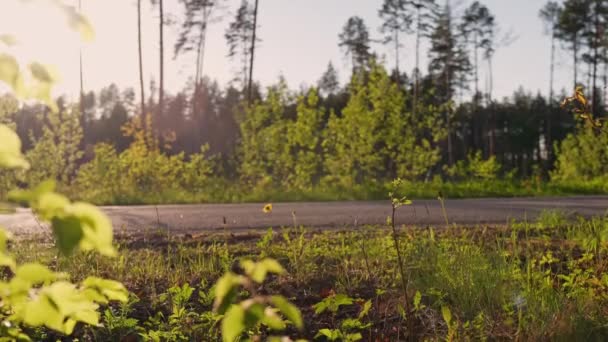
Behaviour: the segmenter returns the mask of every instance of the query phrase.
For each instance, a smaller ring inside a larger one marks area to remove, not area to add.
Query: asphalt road
[[[284,227],[296,225],[331,229],[385,223],[392,210],[388,201],[368,202],[274,203],[272,213],[262,213],[263,204],[220,204],[147,206],[101,207],[112,219],[115,231],[130,234],[136,234],[148,231],[169,230],[171,234],[201,233],[227,230],[235,232]],[[542,210],[557,209],[569,215],[595,216],[604,214],[608,208],[608,196],[582,196],[580,197],[483,199],[470,199],[446,200],[445,205],[450,224],[456,224],[473,226],[503,224],[513,219],[524,220],[534,220]],[[416,200],[413,205],[399,208],[396,217],[396,223],[423,226],[430,225],[441,226],[446,225],[439,201],[435,200]],[[0,224],[18,236],[48,234],[48,226],[39,223],[28,209],[18,209],[16,214],[8,215],[0,215]]]

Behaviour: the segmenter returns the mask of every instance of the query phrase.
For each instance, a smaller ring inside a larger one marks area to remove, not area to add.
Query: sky
[[[82,44],[77,36],[66,28],[58,12],[52,11],[50,6],[39,6],[25,10],[18,0],[0,0],[0,33],[13,31],[20,41],[20,45],[12,48],[14,53],[25,58],[37,59],[56,66],[61,78],[55,94],[67,94],[74,99],[79,91],[79,50],[82,46],[85,90],[98,90],[112,83],[122,87],[138,87],[137,31],[136,0],[82,0],[83,13],[89,18],[95,30],[95,40]],[[266,86],[276,82],[282,75],[292,89],[315,84],[331,60],[337,69],[343,82],[349,77],[350,65],[338,45],[338,35],[348,18],[355,15],[362,17],[369,28],[373,39],[380,39],[378,10],[383,0],[259,0],[259,35],[262,40],[256,52],[254,79]],[[503,34],[509,33],[514,39],[509,45],[498,48],[494,61],[494,95],[499,98],[510,95],[521,86],[532,92],[548,93],[549,83],[550,40],[545,34],[538,12],[546,0],[481,0],[495,16]],[[207,37],[204,75],[223,84],[233,79],[239,62],[227,59],[228,50],[223,34],[241,0],[225,0],[226,7],[222,12],[223,20],[210,25]],[[173,60],[173,48],[179,25],[165,28],[165,88],[173,94],[183,88],[194,71],[195,55],[187,55]],[[143,10],[144,70],[146,85],[153,79],[158,80],[158,16],[147,0]],[[568,51],[560,51],[557,56],[556,89],[569,87],[572,81]],[[414,42],[412,36],[405,41],[401,53],[401,70],[412,71],[414,64]],[[393,68],[395,56],[391,48],[375,43],[372,48]],[[169,19],[179,20],[182,10],[178,0],[164,0]],[[461,10],[472,1],[466,0],[452,0],[456,11]],[[428,44],[422,43],[422,66],[426,71],[426,53]],[[480,83],[482,90],[487,74],[484,64]],[[66,0],[66,2],[76,4],[77,0]]]

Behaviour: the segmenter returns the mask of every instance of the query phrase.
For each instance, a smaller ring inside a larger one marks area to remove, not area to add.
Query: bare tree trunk
[[[417,105],[419,89],[419,76],[420,46],[421,22],[421,4],[417,8],[417,23],[416,36],[415,59],[414,86],[412,106],[412,111],[415,118],[417,110]]]
[[[587,93],[592,86],[592,77],[593,63],[589,63],[587,66],[587,83],[586,85]]]
[[[451,112],[448,111],[447,118],[447,135],[448,155],[448,165],[451,166],[454,164],[453,144],[452,140],[451,123]]]
[[[259,0],[255,0],[254,10],[253,15],[253,30],[251,43],[250,56],[249,72],[248,83],[248,104],[251,105],[253,98],[253,70],[255,54],[256,35],[257,31],[257,26],[258,4]]]
[[[478,74],[479,70],[478,59],[478,41],[477,32],[474,32],[474,69],[475,67],[474,74],[475,87],[474,102],[476,108],[478,103],[479,87],[479,78]]]
[[[555,30],[552,30],[551,45],[550,75],[549,96],[549,100],[550,104],[553,100],[554,92],[554,80],[555,58],[555,41],[556,39],[555,34]]]
[[[597,69],[598,60],[599,54],[598,56],[599,38],[599,31],[600,27],[599,22],[599,5],[596,1],[594,22],[595,30],[595,35],[593,41],[594,41],[593,52],[594,57],[593,58],[592,84],[592,114],[597,116],[598,102],[598,98],[596,89]]]
[[[199,46],[197,56],[196,82],[200,83],[203,77],[203,71],[206,41],[207,27],[207,23],[209,19],[211,10],[207,6],[203,10],[202,24],[199,39]]]
[[[446,120],[447,126],[447,133],[448,155],[448,166],[452,166],[454,164],[454,160],[452,139],[451,114],[452,116],[451,109],[447,111],[447,116]],[[452,81],[450,75],[451,58],[451,54],[448,54],[446,64],[445,86],[446,86],[447,101],[451,101],[453,96],[451,86]],[[446,9],[448,17],[448,27],[451,27],[451,12],[450,1],[448,0],[446,2]],[[450,50],[454,47],[450,46]]]
[[[578,67],[578,44],[577,40],[578,38],[576,34],[575,34],[573,38],[574,38],[573,43],[573,51],[574,63],[573,67],[574,73],[574,88],[578,87],[577,86],[578,81],[577,77],[578,75],[577,71]]]
[[[79,69],[80,91],[79,106],[81,121],[81,126],[82,124],[84,130],[85,121],[84,94],[83,70],[83,63],[82,48],[82,44],[79,49]],[[79,0],[78,5],[79,12],[82,14],[82,2],[83,1]]]
[[[608,62],[605,61],[608,61],[608,47],[604,45],[603,52],[604,57],[603,84],[603,104],[605,109],[606,107],[607,101],[608,81]]]
[[[159,87],[159,107],[158,112],[160,117],[162,116],[164,108],[164,15],[163,0],[159,0],[159,30],[160,56]]]
[[[494,110],[492,95],[493,91],[493,70],[492,57],[489,57],[488,60],[489,75],[488,98],[488,104],[490,112],[490,138],[489,155],[493,157],[496,153],[495,149],[496,143],[496,118]]]
[[[207,21],[209,16],[209,10],[206,8],[203,9],[203,14],[201,30],[199,37],[199,45],[197,51],[197,60],[196,67],[195,82],[194,89],[192,97],[192,110],[193,114],[197,112],[196,99],[197,94],[198,96],[200,86],[202,82],[203,74],[204,56],[206,40]]]
[[[395,38],[394,36],[395,44],[395,54],[396,58],[395,63],[395,68],[397,76],[397,84],[400,85],[400,75],[399,66],[400,62],[399,57],[399,32],[397,28],[395,31]]]
[[[145,118],[146,113],[145,100],[145,90],[143,70],[143,64],[142,41],[141,16],[141,0],[138,0],[137,3],[138,27],[138,48],[139,70],[140,91],[141,103],[141,111],[142,119]]]
[[[555,29],[552,30],[551,47],[550,77],[549,98],[549,104],[548,109],[546,112],[546,116],[545,123],[546,127],[545,132],[545,146],[547,154],[547,164],[544,171],[547,171],[552,162],[553,158],[552,141],[552,117],[554,90],[554,81],[555,59]]]

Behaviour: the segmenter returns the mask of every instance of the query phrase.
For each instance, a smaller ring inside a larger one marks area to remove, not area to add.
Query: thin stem
[[[395,215],[397,207],[394,203],[392,207],[391,225],[395,247],[397,255],[400,275],[401,276],[402,288],[404,294],[405,300],[405,310],[407,314],[408,338],[411,341],[413,341],[413,321],[410,316],[411,311],[410,308],[410,303],[407,290],[408,290],[407,280],[405,272],[403,265],[402,255],[400,247],[399,240],[395,223]]]

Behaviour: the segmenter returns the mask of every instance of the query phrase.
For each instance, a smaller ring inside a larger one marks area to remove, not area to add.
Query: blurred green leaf
[[[0,252],[4,252],[6,251],[7,243],[10,238],[10,235],[4,228],[0,227]]]
[[[241,266],[244,270],[247,275],[254,281],[258,283],[262,283],[265,280],[267,273],[271,273],[280,274],[285,273],[283,268],[275,259],[266,258],[259,262],[254,262],[250,260],[245,260],[241,262]]]
[[[30,72],[31,72],[33,77],[40,82],[44,83],[48,83],[50,84],[56,82],[58,78],[56,71],[52,70],[51,66],[46,66],[40,63],[34,62],[29,65]]]
[[[23,82],[18,62],[17,61],[14,56],[4,53],[0,53],[0,81],[3,81],[17,93],[21,92],[22,82]]]
[[[81,225],[83,238],[80,242],[80,248],[85,251],[91,250],[95,250],[104,255],[109,256],[116,256],[116,251],[112,244],[113,238],[113,231],[110,219],[99,208],[86,203],[78,202],[71,205],[66,209],[66,213],[70,216],[74,217]]]
[[[0,266],[4,266],[9,268],[13,271],[15,271],[16,267],[17,267],[16,262],[14,258],[8,255],[3,252],[0,252]]]
[[[43,325],[55,330],[62,332],[67,335],[71,334],[77,322],[81,322],[92,325],[99,325],[99,315],[97,312],[98,305],[87,299],[82,292],[69,282],[60,281],[42,288],[37,296],[31,301],[26,303],[22,311],[16,313],[22,316],[25,323],[34,327]]]
[[[57,246],[62,254],[67,256],[71,255],[76,247],[78,246],[84,236],[81,223],[76,217],[56,217],[51,220],[52,225],[52,229],[55,237]]]
[[[67,16],[69,25],[73,30],[79,32],[82,40],[86,41],[90,41],[94,39],[95,34],[92,26],[89,21],[86,17],[79,13],[75,7],[71,6],[64,5],[63,9]]]
[[[13,35],[5,34],[0,34],[0,42],[1,42],[8,46],[12,46],[18,43],[16,39]]]
[[[281,313],[299,329],[303,329],[303,322],[300,310],[296,306],[292,304],[282,296],[271,296],[271,302],[276,308],[280,310]]]
[[[260,321],[271,329],[276,331],[285,329],[286,325],[282,318],[277,314],[276,309],[269,307],[263,307],[263,305],[259,306],[263,308],[263,310]]]
[[[236,295],[238,286],[242,285],[244,281],[243,277],[232,273],[225,273],[217,282],[215,286],[215,292],[214,309],[217,313],[221,314],[225,313],[228,308],[231,304],[233,300]]]
[[[66,208],[70,205],[70,201],[65,196],[58,194],[54,192],[42,192],[38,194],[38,198],[34,198],[33,202],[32,207],[41,218],[46,221],[50,221],[58,217],[63,216]]]
[[[88,277],[81,283],[85,289],[93,289],[101,294],[110,301],[114,301],[127,302],[128,298],[128,291],[122,283],[116,281],[94,277]]]
[[[39,284],[52,281],[65,276],[52,271],[48,268],[40,264],[34,263],[27,263],[29,264],[24,264],[18,267],[15,273],[15,277],[19,278],[23,280],[32,284]]]
[[[232,305],[228,310],[225,315],[222,321],[221,326],[222,338],[224,342],[234,342],[242,333],[246,329],[245,320],[245,310],[239,305]]]
[[[21,142],[16,133],[6,126],[0,124],[0,141],[2,142],[0,145],[0,167],[9,168],[28,168],[29,164],[22,155],[21,150]],[[0,69],[2,68],[0,60]]]

